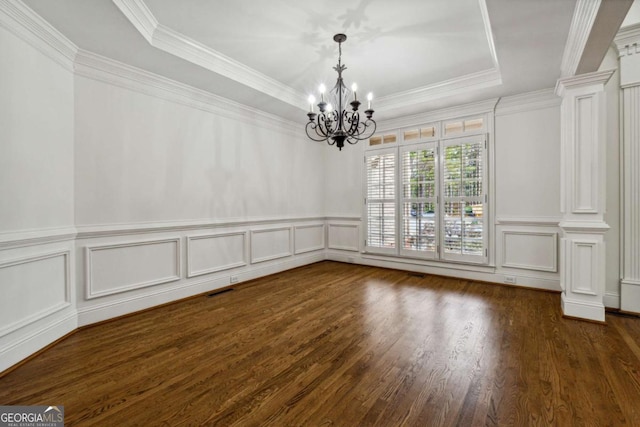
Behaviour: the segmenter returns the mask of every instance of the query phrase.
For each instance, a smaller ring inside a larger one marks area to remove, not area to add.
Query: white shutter
[[[442,220],[441,229],[441,258],[447,260],[470,262],[486,262],[486,207],[485,203],[486,185],[486,160],[483,135],[474,137],[460,138],[443,141],[441,154],[442,176],[442,205],[440,211]]]
[[[401,160],[400,219],[401,223],[400,234],[400,254],[413,257],[428,258],[435,258],[437,254],[438,237],[437,228],[438,213],[437,204],[437,184],[438,180],[436,143],[432,142],[408,147],[403,147],[401,153]]]
[[[367,219],[366,230],[366,241],[365,250],[369,252],[388,253],[396,253],[396,163],[396,149],[391,149],[370,151],[365,154],[365,166],[366,198],[365,215]]]

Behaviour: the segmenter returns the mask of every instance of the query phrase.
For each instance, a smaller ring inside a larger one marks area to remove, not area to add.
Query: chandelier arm
[[[314,122],[308,122],[305,128],[306,133],[309,138],[317,142],[328,141],[329,140],[329,136],[323,133],[320,126]],[[320,137],[320,138],[314,137],[314,133]]]
[[[358,132],[350,135],[349,139],[355,142],[347,141],[353,144],[358,142],[369,138],[375,133],[377,126],[376,122],[372,120],[367,120],[364,122],[360,122],[358,125]]]

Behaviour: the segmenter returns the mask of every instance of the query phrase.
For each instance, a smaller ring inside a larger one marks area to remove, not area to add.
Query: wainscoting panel
[[[359,224],[355,223],[332,223],[334,222],[328,224],[328,248],[349,251],[359,251],[360,249],[359,243],[360,237]]]
[[[325,229],[324,224],[312,224],[310,225],[296,225],[294,228],[294,254],[298,254],[325,249]]]
[[[570,248],[571,272],[575,280],[572,280],[571,292],[587,295],[597,295],[598,282],[599,276],[597,259],[598,255],[598,242],[587,240],[575,240],[570,242],[571,244]]]
[[[251,230],[251,263],[253,264],[286,257],[293,255],[292,246],[292,227],[281,227],[265,229],[259,229]]]
[[[86,274],[86,298],[90,299],[179,280],[181,276],[181,264],[180,237],[160,240],[142,241],[99,246],[87,246],[85,250]]]
[[[247,238],[247,232],[236,232],[187,237],[187,277],[193,277],[244,266],[247,264],[246,256]]]
[[[558,244],[558,234],[554,232],[502,230],[502,267],[524,269],[551,272],[558,272],[557,266],[558,258],[557,250]]]
[[[18,329],[42,319],[71,305],[70,296],[71,291],[70,274],[70,251],[61,251],[4,262],[0,266],[0,292],[2,296],[0,300],[0,337],[8,334]]]

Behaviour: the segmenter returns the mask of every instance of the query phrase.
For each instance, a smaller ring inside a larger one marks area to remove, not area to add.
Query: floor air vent
[[[215,291],[208,294],[205,296],[208,298],[214,297],[234,290],[233,288],[228,288],[230,289],[219,290],[221,291]]]
[[[409,276],[412,277],[424,278],[425,276],[425,274],[419,273],[408,273]]]

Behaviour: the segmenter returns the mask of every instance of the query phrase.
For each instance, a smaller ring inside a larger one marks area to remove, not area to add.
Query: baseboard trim
[[[0,353],[0,378],[17,367],[44,351],[71,334],[77,329],[77,312],[71,309],[68,313],[56,320],[55,320],[32,333],[20,338],[6,346]]]
[[[414,272],[446,277],[450,277],[501,285],[505,285],[503,272],[496,272],[494,268],[485,266],[479,266],[475,268],[467,266],[447,265],[438,266],[428,265],[417,260],[409,260],[405,259],[397,260],[391,259],[383,259],[379,256],[360,256],[360,254],[344,253],[333,251],[326,251],[327,260],[378,267]],[[515,287],[553,292],[557,293],[561,292],[559,279],[542,278],[529,275],[518,275],[516,283],[507,285]]]
[[[606,308],[619,309],[620,309],[620,294],[606,292],[608,293],[605,293],[603,301]]]
[[[640,313],[640,282],[633,280],[622,279],[621,283],[620,296],[620,307],[621,311],[633,313]]]
[[[299,256],[283,261],[270,263],[267,265],[249,269],[244,271],[224,274],[202,280],[183,280],[174,286],[148,293],[144,293],[131,297],[112,300],[108,302],[92,304],[83,300],[84,306],[78,306],[78,326],[83,327],[142,311],[227,287],[231,285],[231,274],[239,279],[234,285],[250,280],[324,260],[323,251],[315,254]]]
[[[581,320],[588,320],[600,323],[606,323],[605,314],[605,308],[603,304],[584,302],[585,301],[567,300],[564,292],[561,296],[561,303],[563,316],[569,318],[573,318]]]

